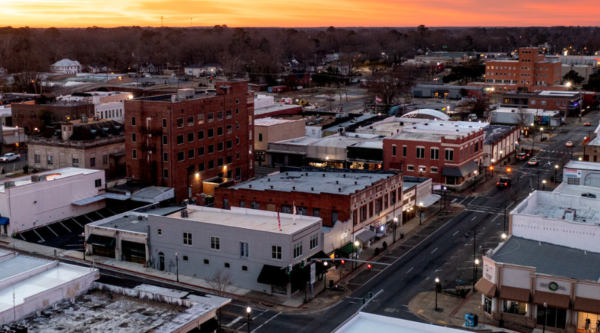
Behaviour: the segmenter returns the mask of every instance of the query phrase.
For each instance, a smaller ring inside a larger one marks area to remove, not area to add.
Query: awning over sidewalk
[[[592,299],[587,298],[577,297],[574,302],[574,310],[579,311],[591,313],[600,314],[600,300]]]
[[[287,285],[289,278],[287,273],[286,275],[286,270],[276,266],[267,265],[263,265],[263,267],[256,281],[259,283],[270,285],[283,286]]]
[[[441,199],[441,196],[436,194],[430,194],[425,197],[419,200],[420,201],[416,204],[420,207],[422,202],[423,206],[422,204],[423,207],[428,207],[434,204]]]
[[[346,244],[338,249],[337,250],[337,251],[350,255],[356,251],[352,242],[350,242]]]
[[[0,226],[4,225],[8,225],[9,223],[9,218],[5,217],[0,217]]]
[[[565,309],[568,309],[569,307],[570,296],[568,295],[559,294],[539,291],[536,291],[534,297],[534,304],[541,305],[545,303],[550,307]]]
[[[484,278],[482,278],[476,283],[475,288],[476,290],[481,292],[483,294],[488,297],[495,297],[496,291],[496,285],[490,281]]]
[[[506,300],[516,301],[526,303],[530,303],[530,292],[528,289],[516,288],[517,287],[502,286],[500,292],[500,298]]]
[[[459,167],[443,167],[442,172],[442,176],[457,177],[464,177],[468,175],[470,173],[476,170],[479,168],[478,164],[473,161],[470,161]]]
[[[86,205],[106,199],[112,199],[124,201],[130,198],[130,195],[114,193],[106,193],[95,196],[83,199],[72,202],[72,204],[80,206]]]
[[[357,239],[363,243],[366,243],[376,237],[376,233],[368,229],[364,229],[363,231],[355,236]]]
[[[94,246],[99,246],[109,248],[114,248],[116,245],[116,239],[112,237],[103,236],[94,234],[90,234],[90,235],[86,241],[87,244],[90,244]]]

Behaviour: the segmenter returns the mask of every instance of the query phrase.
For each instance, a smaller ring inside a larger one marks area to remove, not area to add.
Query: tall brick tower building
[[[148,97],[125,101],[125,121],[127,177],[135,182],[175,188],[175,200],[180,201],[189,198],[196,198],[201,203],[202,193],[212,194],[214,186],[229,181],[242,181],[254,176],[253,162],[253,127],[254,99],[252,94],[248,92],[248,84],[245,80],[235,82],[217,82],[215,91],[196,91],[192,89],[179,89],[176,95],[165,95]]]

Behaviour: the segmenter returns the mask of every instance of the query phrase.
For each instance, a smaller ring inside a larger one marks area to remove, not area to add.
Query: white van
[[[468,120],[471,121],[477,121],[477,119],[478,119],[476,114],[469,114],[468,116]]]

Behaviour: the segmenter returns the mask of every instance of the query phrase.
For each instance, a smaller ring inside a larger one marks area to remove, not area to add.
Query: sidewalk
[[[484,317],[480,293],[469,293],[464,300],[457,296],[443,292],[437,294],[437,304],[438,310],[435,312],[436,296],[434,291],[419,293],[408,305],[409,311],[418,317],[428,322],[446,326],[450,326],[462,329],[467,329],[479,331],[508,332],[520,333],[531,332],[533,329],[512,325],[508,327],[505,322],[505,328],[498,327],[498,321],[489,319]],[[479,325],[474,328],[465,327],[464,322],[464,318],[466,313],[472,313],[478,315]]]
[[[304,291],[298,292],[289,299],[283,296],[274,296],[259,292],[238,288],[233,288],[225,293],[213,290],[207,281],[189,276],[179,275],[179,283],[176,282],[177,276],[174,266],[164,271],[148,268],[141,264],[115,260],[111,258],[91,255],[86,255],[86,262],[83,261],[83,253],[73,250],[58,249],[5,236],[0,236],[0,246],[25,253],[66,260],[131,275],[138,276],[147,279],[195,289],[199,291],[215,294],[244,301],[257,303],[273,310],[284,311],[313,311],[320,310],[335,305],[341,297],[345,296],[349,292],[333,291],[328,289],[330,279],[336,285],[355,276],[364,270],[365,263],[360,263],[354,271],[349,261],[341,269],[334,267],[330,268],[326,275],[325,281],[319,280],[313,285],[315,298],[305,303],[305,296],[309,296]],[[446,215],[454,213],[462,209],[459,205],[447,203],[447,207],[440,211],[440,204],[435,204],[425,210],[425,217],[422,222],[423,226],[419,227],[419,218],[415,217],[398,228],[396,234],[396,243],[393,245],[393,235],[391,231],[380,239],[372,243],[370,247],[363,249],[358,260],[372,261],[382,256],[408,239],[410,235],[419,230],[438,217],[441,211]],[[382,251],[384,240],[388,245],[388,251]],[[375,248],[380,248],[380,256],[375,256]],[[399,238],[403,232],[404,239]]]

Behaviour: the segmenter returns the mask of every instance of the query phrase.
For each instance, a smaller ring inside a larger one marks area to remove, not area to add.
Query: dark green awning
[[[95,246],[99,246],[109,248],[114,248],[116,244],[116,239],[112,237],[103,236],[94,234],[90,234],[90,235],[87,240],[86,243]]]
[[[354,246],[352,242],[350,242],[345,245],[339,248],[338,251],[349,255],[355,252],[355,250]]]

